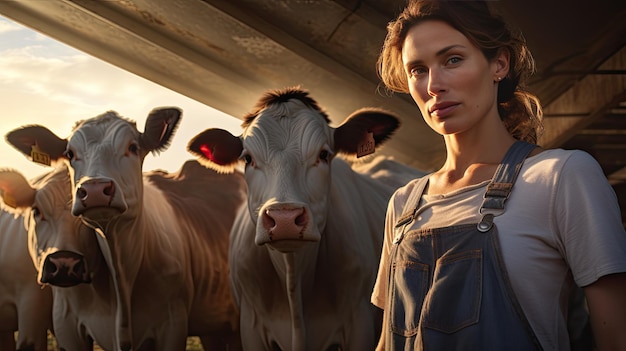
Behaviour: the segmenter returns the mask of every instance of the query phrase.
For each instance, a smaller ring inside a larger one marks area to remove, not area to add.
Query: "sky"
[[[149,154],[145,159],[143,170],[161,169],[171,172],[177,171],[185,160],[194,158],[185,148],[189,140],[203,130],[209,128],[223,128],[238,136],[241,132],[240,120],[192,99],[87,54],[55,40],[7,18],[0,16],[0,152],[0,168],[15,168],[29,179],[48,171],[47,167],[33,163],[5,141],[5,134],[17,128],[31,124],[44,125],[60,137],[68,137],[72,128],[77,121],[97,116],[110,110],[116,111],[120,115],[135,121],[139,131],[143,131],[146,117],[153,108],[161,106],[175,106],[181,108],[183,112],[181,121],[168,149],[157,155]]]

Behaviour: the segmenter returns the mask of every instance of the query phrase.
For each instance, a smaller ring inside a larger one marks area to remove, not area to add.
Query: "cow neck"
[[[96,228],[98,241],[110,271],[116,296],[116,336],[117,346],[121,349],[127,349],[126,345],[132,345],[131,312],[131,300],[132,284],[128,284],[127,275],[121,263],[120,254],[116,249],[116,241],[112,235],[107,236],[100,228]]]
[[[134,283],[143,254],[143,248],[136,244],[144,241],[134,235],[140,235],[141,230],[137,230],[137,226],[140,222],[119,218],[107,222],[105,231],[100,227],[93,227],[97,234],[98,243],[105,259],[106,264],[109,269],[116,296],[116,336],[117,344],[120,349],[127,349],[125,345],[132,345],[132,324],[131,315],[132,307],[131,302]],[[131,264],[128,260],[136,261]]]
[[[318,254],[319,252],[319,243],[312,242],[300,248],[297,253],[282,253],[278,251],[267,249],[273,266],[280,280],[283,289],[287,289],[288,283],[287,279],[290,272],[295,274],[300,279],[299,286],[301,285],[305,291],[312,291],[315,280]]]

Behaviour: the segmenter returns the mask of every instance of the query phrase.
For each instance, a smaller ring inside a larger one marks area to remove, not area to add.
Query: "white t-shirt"
[[[574,284],[583,287],[608,274],[626,272],[626,236],[616,196],[597,162],[587,152],[552,149],[527,158],[505,206],[505,212],[494,219],[506,267],[517,297],[544,350],[565,350],[569,348],[566,316],[568,296]],[[419,214],[411,228],[434,228],[479,222],[482,215],[478,213],[488,181],[441,195],[424,195],[421,200]],[[394,194],[388,207],[383,248],[378,276],[372,296],[372,303],[381,308],[385,307],[389,267],[388,260],[393,238],[393,227],[404,211],[403,207],[416,181],[412,181]]]

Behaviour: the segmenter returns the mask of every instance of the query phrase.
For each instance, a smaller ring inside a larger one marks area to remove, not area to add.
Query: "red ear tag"
[[[212,161],[214,161],[214,156],[212,151],[207,144],[202,144],[199,149],[203,153],[206,158]]]
[[[366,137],[364,141],[363,141],[357,145],[357,158],[358,158],[371,154],[375,152],[375,142],[373,136],[373,132],[368,132]]]
[[[34,144],[32,147],[30,156],[31,156],[33,162],[39,163],[50,167],[51,163],[50,155],[40,150],[37,144]]]

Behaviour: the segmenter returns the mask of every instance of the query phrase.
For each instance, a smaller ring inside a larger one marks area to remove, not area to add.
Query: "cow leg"
[[[64,328],[58,327],[59,331],[55,332],[57,341],[58,349],[61,351],[71,351],[75,350],[80,351],[93,351],[93,340],[87,335],[79,335],[78,333],[74,333],[70,332]]]
[[[16,350],[16,345],[14,333],[13,331],[8,331],[6,332],[0,332],[0,350]]]
[[[271,346],[267,341],[267,336],[263,337],[262,333],[267,331],[259,322],[258,317],[253,314],[254,309],[250,306],[245,298],[241,298],[240,315],[240,327],[241,339],[243,350],[250,351],[264,351],[272,349],[276,351],[276,347],[272,348]]]
[[[188,318],[186,309],[181,302],[174,302],[173,304],[165,307],[170,311],[168,320],[160,325],[155,334],[156,336],[156,346],[155,350],[162,351],[185,350],[188,333]]]
[[[80,326],[76,316],[64,314],[66,306],[58,306],[66,304],[61,300],[55,299],[53,307],[53,327],[55,336],[57,340],[58,349],[61,351],[93,351],[93,340],[85,331],[84,326]]]
[[[373,349],[377,344],[380,335],[378,332],[380,325],[382,325],[382,311],[367,301],[363,301],[360,306],[358,306],[354,312],[352,321],[347,332],[346,345],[340,349],[346,351],[355,351]]]
[[[239,334],[234,332],[228,331],[219,331],[217,332],[201,336],[200,337],[201,342],[204,351],[222,350],[231,351],[238,351],[242,350],[241,340]]]
[[[52,298],[48,287],[46,287],[47,290],[40,289],[32,292],[38,296],[25,296],[20,303],[18,321],[18,327],[17,350],[24,350],[47,351],[47,345],[48,330],[52,328],[52,318],[51,314]]]

